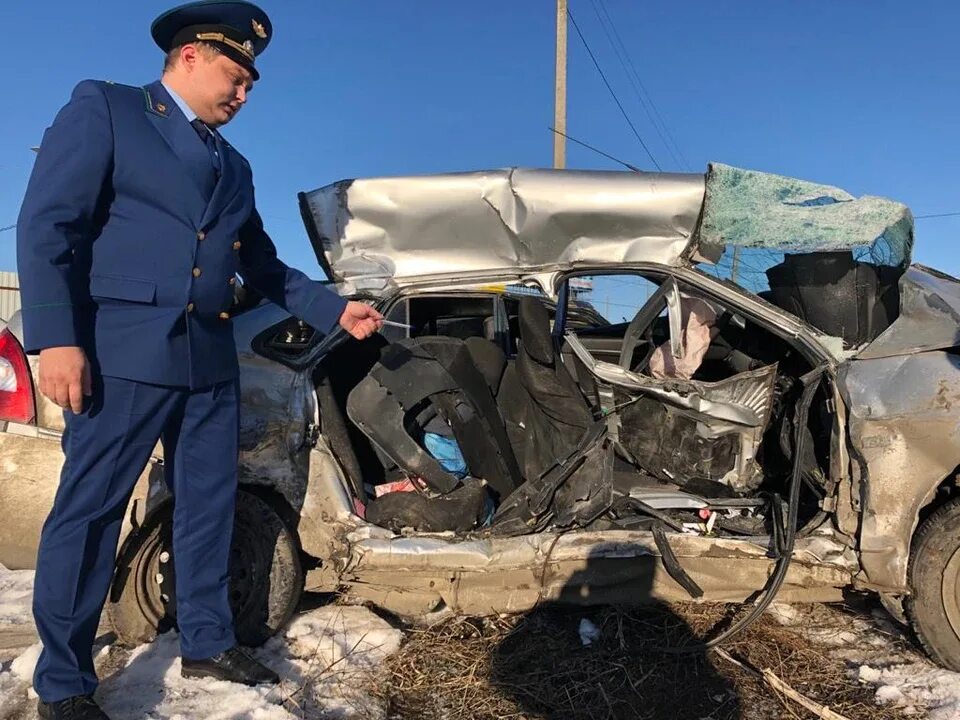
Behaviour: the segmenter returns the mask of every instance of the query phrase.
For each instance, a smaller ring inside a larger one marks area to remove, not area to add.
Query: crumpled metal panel
[[[594,358],[573,333],[566,334],[566,341],[574,353],[588,370],[606,383],[640,393],[672,406],[697,419],[696,433],[702,438],[715,439],[728,434],[739,435],[739,450],[735,466],[721,480],[739,493],[754,490],[762,478],[762,470],[756,460],[765,430],[770,421],[777,370],[777,363],[715,382],[706,382],[678,379],[655,379]]]
[[[859,354],[860,359],[887,357],[960,346],[960,280],[922,265],[912,265],[900,280],[901,307],[900,315],[888,328]]]
[[[849,362],[842,369],[841,380],[850,414],[849,423],[854,469],[862,477],[862,494],[860,551],[863,569],[872,584],[893,590],[905,590],[910,542],[918,521],[920,509],[931,501],[938,485],[960,464],[960,424],[956,419],[960,406],[960,357],[944,352],[928,353]]]
[[[300,195],[301,211],[319,263],[344,292],[383,294],[386,289],[425,278],[561,269],[584,265],[599,269],[631,262],[648,262],[671,266],[683,265],[688,258],[718,260],[727,244],[791,252],[852,249],[857,259],[888,265],[907,266],[913,244],[913,220],[908,207],[888,199],[866,196],[857,199],[839,188],[713,163],[705,175],[513,168],[478,172],[424,176],[345,180]]]
[[[574,531],[563,534],[544,532],[519,537],[464,540],[438,537],[368,538],[356,542],[340,578],[350,597],[372,601],[398,614],[423,617],[441,607],[456,613],[479,614],[527,611],[546,600],[587,603],[639,603],[654,598],[669,600],[689,600],[689,596],[662,569],[659,552],[649,531]],[[670,546],[684,567],[705,591],[704,600],[742,602],[766,582],[772,563],[766,547],[743,540],[670,533]],[[839,588],[848,585],[856,562],[819,537],[815,544],[799,538],[781,598],[829,601],[840,598]]]
[[[468,539],[424,535],[411,537],[375,538],[364,539],[354,544],[350,569],[399,569],[416,570],[441,567],[447,570],[489,570],[495,567],[520,567],[550,561],[575,560],[589,558],[614,558],[625,559],[645,555],[660,556],[650,531],[628,530],[578,531],[563,533],[545,532],[507,538],[483,537]],[[745,540],[702,536],[694,533],[680,534],[670,533],[670,543],[675,555],[680,558],[700,556],[758,558],[768,557],[768,547]],[[799,553],[802,561],[802,544],[798,543]]]
[[[316,415],[316,403],[310,369],[295,371],[254,352],[251,346],[252,339],[263,330],[289,317],[288,313],[276,305],[264,304],[238,316],[234,321],[234,333],[238,351],[241,398],[238,471],[240,484],[264,486],[279,493],[294,510],[300,511],[305,496],[309,469],[310,439],[307,432]]]
[[[297,528],[301,549],[309,556],[323,560],[307,573],[306,590],[332,592],[338,588],[340,569],[346,562],[350,544],[356,540],[355,536],[370,537],[378,533],[385,537],[391,536],[390,531],[367,524],[356,515],[353,500],[349,494],[347,481],[325,438],[321,436],[309,456],[309,477]]]
[[[301,207],[319,261],[347,293],[362,290],[376,292],[409,279],[454,274],[516,272],[582,264],[600,267],[632,262],[651,262],[678,266],[689,250],[704,196],[704,175],[522,169],[503,169],[489,171],[414,177],[344,180],[301,196]]]
[[[568,333],[565,339],[572,351],[591,373],[608,383],[642,393],[674,406],[687,409],[712,421],[704,432],[719,433],[741,430],[745,427],[764,429],[769,420],[772,407],[773,387],[777,371],[776,364],[739,374],[728,379],[710,383],[676,379],[660,380],[632,372],[612,363],[596,360],[573,333]]]

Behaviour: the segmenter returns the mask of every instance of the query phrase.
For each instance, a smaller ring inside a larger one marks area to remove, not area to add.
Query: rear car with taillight
[[[33,386],[29,365],[20,343],[9,328],[4,328],[0,334],[0,421],[24,424],[35,423],[36,411]]]

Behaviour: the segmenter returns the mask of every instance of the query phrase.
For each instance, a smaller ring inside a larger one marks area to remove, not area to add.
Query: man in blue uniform
[[[258,74],[254,61],[271,40],[271,21],[260,8],[244,1],[207,1],[181,6],[157,18],[150,32],[168,58],[161,81],[139,88],[89,81],[80,83],[43,138],[18,222],[18,254],[26,350],[40,354],[39,391],[65,408],[64,465],[54,506],[44,527],[37,564],[33,609],[43,648],[34,679],[41,718],[85,720],[107,717],[91,698],[97,683],[91,647],[112,576],[121,520],[132,489],[158,438],[163,440],[169,486],[175,498],[174,533],[182,673],[191,677],[209,676],[243,683],[276,682],[277,676],[236,647],[227,592],[228,558],[234,510],[239,419],[238,367],[230,317],[236,272],[253,288],[325,334],[339,325],[359,339],[378,331],[383,317],[363,303],[348,302],[280,261],[256,210],[250,165],[217,131],[241,109]]]

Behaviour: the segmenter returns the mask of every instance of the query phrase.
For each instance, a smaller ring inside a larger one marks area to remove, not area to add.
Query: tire
[[[238,492],[230,562],[230,601],[234,619],[234,628],[239,644],[247,646],[259,646],[285,626],[297,609],[304,586],[304,576],[299,557],[299,547],[296,536],[271,505],[256,495],[242,490]],[[108,617],[120,642],[130,647],[153,641],[158,634],[176,626],[175,564],[172,541],[173,505],[167,502],[150,515],[141,527],[127,538],[119,554],[116,571],[107,605]]]
[[[912,626],[925,650],[938,664],[960,672],[960,498],[956,498],[937,510],[923,523],[913,539],[909,565],[909,584],[913,594],[904,603]]]

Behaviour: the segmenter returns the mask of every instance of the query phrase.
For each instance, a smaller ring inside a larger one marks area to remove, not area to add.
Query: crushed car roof
[[[912,218],[905,205],[869,195],[858,199],[837,188],[713,163],[706,174],[691,174],[509,168],[489,171],[405,177],[343,180],[299,196],[302,216],[320,265],[347,292],[365,291],[378,294],[392,286],[415,279],[503,273],[519,275],[577,267],[606,268],[639,261],[674,266],[705,260],[716,261],[729,243],[803,253],[811,250],[866,249],[868,257],[889,264],[907,266],[913,241]]]

